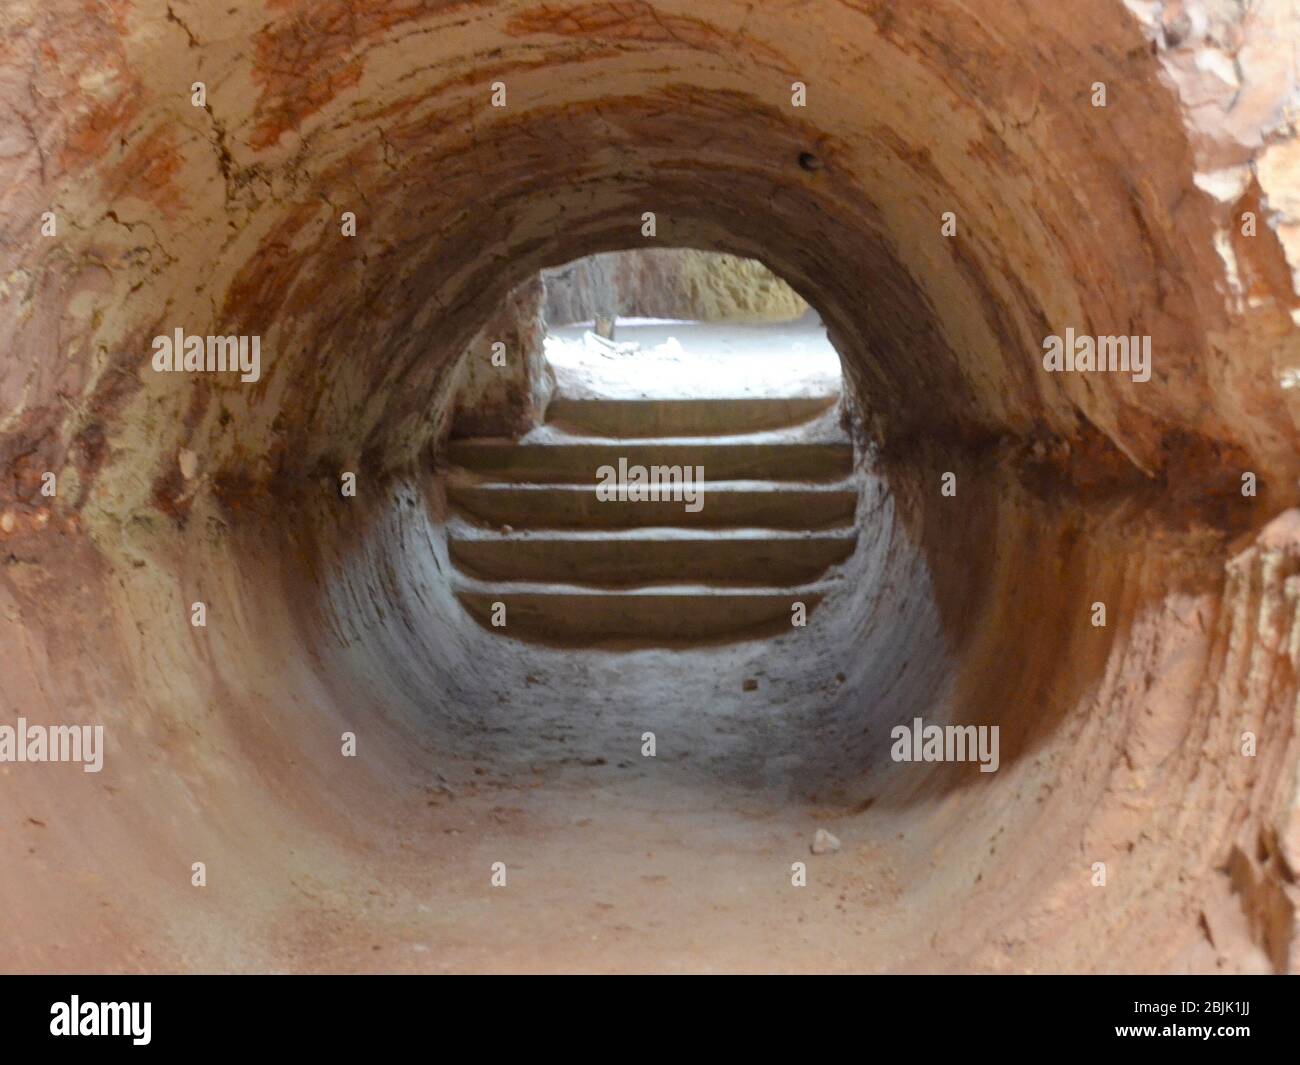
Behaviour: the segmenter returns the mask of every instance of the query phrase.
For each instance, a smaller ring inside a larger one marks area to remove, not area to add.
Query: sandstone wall
[[[625,317],[637,317],[740,322],[785,321],[800,317],[808,307],[801,297],[758,261],[689,249],[647,249],[598,254],[544,272],[547,324],[558,326],[593,320],[596,313],[612,312]]]
[[[446,384],[455,400],[450,404],[436,403],[438,409],[450,409],[449,432],[452,437],[518,436],[542,419],[555,376],[546,363],[543,345],[545,326],[542,315],[545,292],[540,277],[535,277],[512,291],[502,307],[474,338]]]
[[[826,637],[825,707],[807,734],[833,753],[806,792],[784,791],[758,731],[748,780],[790,811],[836,811],[838,833],[874,841],[830,879],[844,924],[819,955],[782,951],[773,965],[1012,971],[1283,970],[1296,967],[1298,538],[1300,487],[1300,193],[1293,3],[964,0],[530,2],[10,0],[0,12],[0,709],[7,720],[105,724],[105,772],[0,773],[0,967],[21,970],[492,968],[618,968],[622,914],[593,942],[587,886],[641,875],[623,836],[593,850],[578,828],[617,805],[560,819],[528,804],[619,757],[587,748],[561,697],[542,708],[531,762],[503,742],[536,675],[494,692],[503,665],[455,613],[440,530],[447,511],[431,473],[459,359],[514,289],[546,267],[639,244],[643,212],[656,212],[658,243],[760,258],[814,302],[837,342],[882,482],[860,568],[844,588],[855,622]],[[877,764],[868,738],[911,716],[1005,727],[1004,768],[987,776]],[[477,893],[505,826],[524,824],[570,856],[583,878],[537,880],[515,909]],[[153,372],[150,345],[173,330],[261,337],[260,377]],[[1066,331],[1152,337],[1152,375],[1046,373],[1043,338]],[[722,928],[720,952],[769,922],[726,922],[736,885],[703,860],[673,898]],[[695,933],[659,911],[642,968],[703,967]],[[590,720],[635,721],[599,667]],[[357,731],[365,757],[339,762],[342,732]],[[215,872],[205,895],[188,882],[196,860]],[[680,792],[644,788],[667,811]],[[453,760],[449,736],[475,737]],[[728,763],[725,743],[699,771]]]

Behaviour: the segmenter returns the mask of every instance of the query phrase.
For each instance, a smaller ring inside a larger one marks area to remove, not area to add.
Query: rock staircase
[[[857,493],[851,444],[835,424],[835,395],[830,397],[670,399],[555,398],[548,409],[547,423],[521,439],[460,439],[449,444],[446,487],[455,514],[447,530],[460,603],[481,623],[506,636],[569,645],[613,642],[664,645],[764,635],[790,627],[794,603],[803,602],[810,616],[826,592],[825,574],[855,550]],[[599,467],[618,467],[621,458],[631,465],[703,466],[703,507],[691,512],[683,500],[602,500],[597,493]],[[504,604],[504,626],[492,626],[495,604]]]

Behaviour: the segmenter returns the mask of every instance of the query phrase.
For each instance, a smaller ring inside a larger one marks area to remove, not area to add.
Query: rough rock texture
[[[495,436],[518,436],[541,419],[554,386],[554,375],[547,364],[543,344],[545,329],[542,308],[545,291],[540,277],[535,277],[514,289],[503,305],[475,337],[453,371],[447,375],[447,387],[453,396],[450,437]],[[444,410],[449,406],[440,395],[434,401],[434,410]]]
[[[12,0],[0,10],[0,610],[0,717],[106,726],[106,767],[0,765],[0,967],[7,969],[797,969],[1164,970],[1297,968],[1300,375],[1300,155],[1295,134],[1294,4],[837,0],[538,2]],[[447,421],[454,364],[513,288],[543,268],[637,243],[643,211],[656,211],[659,242],[761,258],[814,303],[832,331],[863,413],[876,472],[852,569],[807,629],[730,655],[539,656],[468,624],[449,593],[441,495],[429,452]],[[911,718],[1001,726],[1002,768],[892,763],[888,729]],[[260,334],[261,379],[152,372],[151,338],[180,327],[190,334]],[[1042,338],[1065,331],[1152,336],[1153,376],[1045,374]],[[783,886],[819,826],[844,841],[801,890]],[[509,892],[487,896],[490,863],[511,866]],[[638,753],[644,728],[661,736],[657,761]],[[358,734],[358,757],[339,757],[342,732]],[[192,862],[207,862],[208,887],[191,887]],[[190,626],[193,602],[208,604],[207,627]]]
[[[745,322],[784,321],[797,318],[807,310],[807,303],[768,268],[756,260],[686,248],[658,249],[650,248],[598,254],[543,272],[546,289],[546,321],[554,326],[593,320],[597,312],[633,317]]]

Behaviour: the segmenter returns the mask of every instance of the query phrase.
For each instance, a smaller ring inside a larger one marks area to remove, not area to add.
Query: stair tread
[[[820,423],[814,426],[795,426],[737,432],[682,433],[675,435],[648,435],[644,437],[570,432],[560,425],[544,422],[532,427],[520,437],[504,436],[473,436],[453,437],[448,442],[451,446],[488,444],[513,447],[528,446],[621,446],[625,445],[668,446],[691,444],[731,446],[762,445],[852,445],[852,439],[838,422]]]
[[[593,483],[601,466],[636,466],[701,467],[706,480],[721,481],[745,479],[790,483],[821,483],[849,478],[854,470],[852,444],[843,441],[735,443],[712,440],[676,442],[636,441],[564,442],[548,441],[514,444],[507,441],[466,441],[455,442],[446,450],[444,469],[491,480],[539,483]]]
[[[761,450],[840,449],[852,452],[852,442],[848,438],[794,439],[769,438],[777,434],[736,434],[732,436],[622,437],[578,437],[568,434],[554,434],[543,438],[514,440],[500,437],[462,437],[449,442],[450,450],[493,449],[513,451],[547,449],[564,450],[635,448],[660,449],[693,447],[735,450]]]
[[[796,426],[810,421],[834,409],[839,396],[725,397],[677,397],[657,399],[646,397],[611,398],[607,397],[575,397],[561,394],[552,399],[546,414],[547,423],[567,426],[572,430],[618,436],[656,436],[679,435],[690,430],[703,430],[708,433],[749,432]]]
[[[774,494],[797,494],[806,492],[829,493],[839,492],[856,494],[856,488],[850,478],[833,482],[777,481],[763,479],[711,480],[706,477],[702,482],[686,481],[685,484],[702,486],[704,491],[734,492],[762,492]],[[494,491],[514,490],[536,492],[594,492],[602,486],[594,480],[590,482],[552,482],[483,480],[471,476],[455,478],[455,487]]]
[[[586,391],[560,387],[555,391],[554,398],[580,402],[641,403],[681,402],[686,403],[781,403],[806,400],[832,402],[840,397],[841,391],[835,388],[807,389],[792,393],[787,392],[771,393],[737,393],[733,394],[688,392],[684,391],[652,393],[640,391],[623,395],[610,394],[602,391]]]
[[[599,483],[565,484],[518,482],[494,482],[448,477],[448,500],[466,517],[495,527],[567,529],[740,527],[809,530],[852,525],[859,495],[852,482],[784,484],[770,481],[704,482],[689,487],[694,502],[679,499],[603,499]]]
[[[461,574],[454,583],[455,593],[500,597],[509,595],[566,598],[580,597],[597,598],[704,598],[783,599],[806,596],[823,596],[832,590],[832,585],[823,581],[787,586],[731,586],[693,583],[681,584],[643,585],[633,587],[609,587],[553,582],[523,581],[481,581]]]
[[[567,404],[599,404],[609,406],[639,406],[658,405],[735,407],[829,406],[840,398],[840,393],[831,391],[798,395],[674,395],[670,394],[625,396],[589,395],[561,390],[553,396],[552,401]]]
[[[808,541],[855,541],[859,532],[854,527],[825,529],[767,529],[754,527],[738,528],[732,527],[710,528],[644,527],[597,529],[567,529],[515,530],[506,534],[495,528],[456,521],[448,529],[449,540],[475,542],[527,543],[548,542],[571,543],[616,541],[653,543],[678,542],[685,544],[722,541],[802,543]]]
[[[792,605],[801,602],[811,618],[827,595],[821,588],[726,590],[699,587],[600,589],[532,585],[517,587],[457,587],[457,600],[480,625],[501,636],[557,645],[666,646],[692,646],[707,640],[733,641],[789,632]],[[498,602],[505,607],[504,626],[492,625]]]
[[[450,558],[457,572],[477,581],[538,583],[606,587],[693,585],[735,588],[803,586],[820,578],[851,555],[856,545],[856,529],[829,534],[801,530],[784,535],[773,535],[745,529],[746,535],[664,535],[682,530],[634,530],[641,535],[626,535],[622,528],[613,535],[523,535],[482,531],[451,533],[448,540]]]

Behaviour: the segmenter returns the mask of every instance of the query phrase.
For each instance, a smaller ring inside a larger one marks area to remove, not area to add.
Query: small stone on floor
[[[811,852],[815,855],[819,855],[838,852],[841,847],[841,842],[836,836],[824,829],[817,829],[811,847]]]

